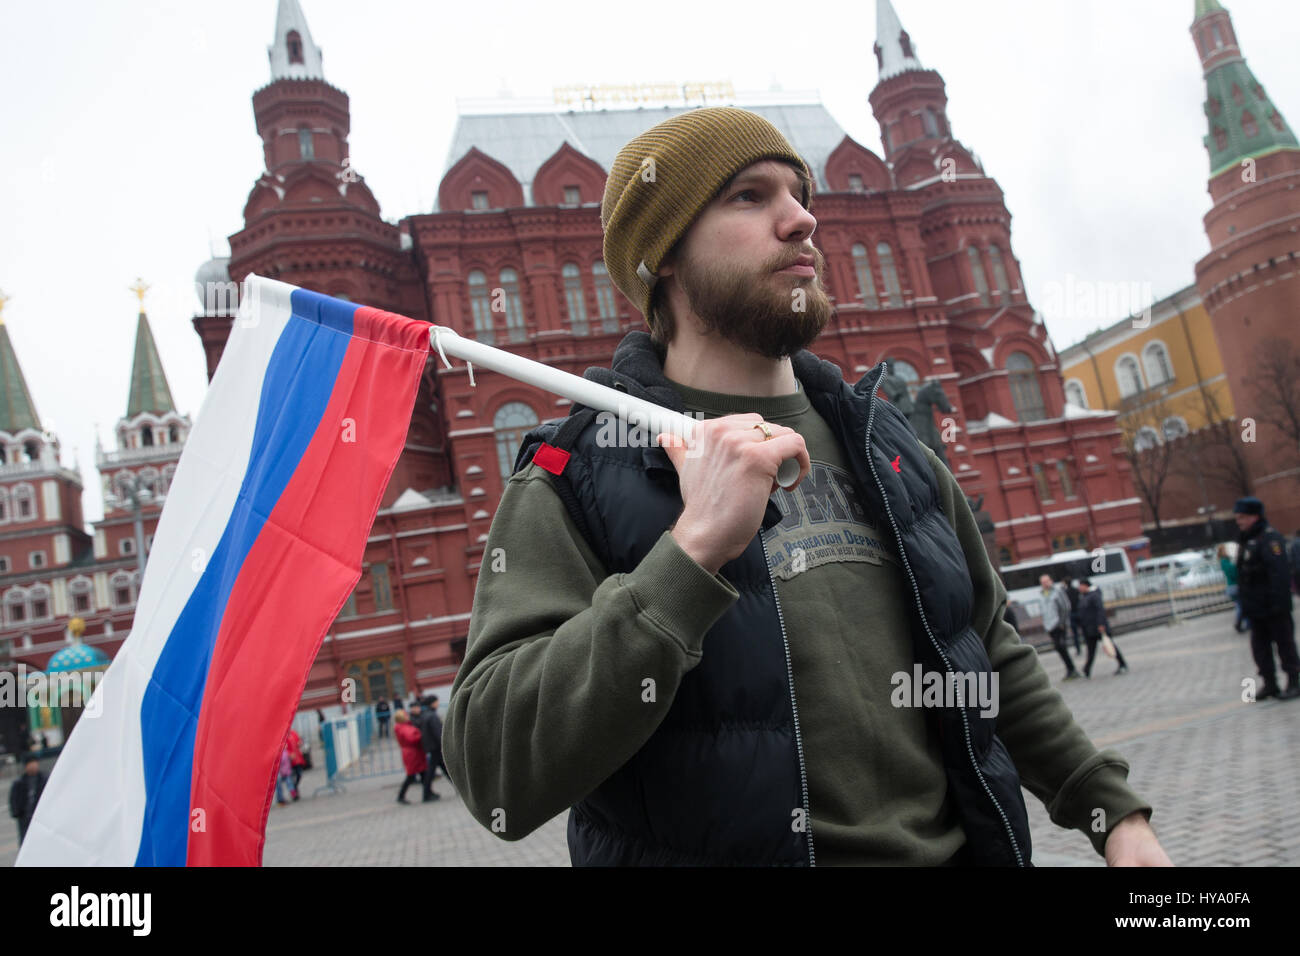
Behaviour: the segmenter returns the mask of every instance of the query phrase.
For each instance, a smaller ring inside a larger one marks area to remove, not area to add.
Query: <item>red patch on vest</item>
[[[901,467],[900,463],[901,455],[897,455],[891,464],[896,473],[901,473]]]
[[[561,474],[570,457],[570,452],[557,448],[543,442],[534,456],[533,462],[549,472],[556,475]]]

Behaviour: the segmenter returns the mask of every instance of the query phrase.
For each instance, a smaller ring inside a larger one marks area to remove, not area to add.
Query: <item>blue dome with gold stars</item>
[[[47,673],[69,672],[105,668],[110,662],[108,657],[102,650],[85,645],[79,640],[71,645],[60,650],[51,657],[45,669]]]

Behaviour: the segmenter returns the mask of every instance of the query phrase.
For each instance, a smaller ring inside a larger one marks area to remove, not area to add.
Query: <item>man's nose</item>
[[[781,236],[782,240],[788,240],[800,238],[811,238],[817,226],[817,220],[810,211],[803,206],[801,202],[792,195],[788,195],[782,209],[783,217],[780,224]]]

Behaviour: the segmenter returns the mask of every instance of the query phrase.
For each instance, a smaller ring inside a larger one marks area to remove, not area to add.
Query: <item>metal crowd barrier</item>
[[[321,723],[319,729],[324,755],[324,764],[327,776],[326,783],[314,791],[313,796],[321,791],[344,792],[347,782],[405,772],[399,748],[393,736],[377,737],[377,721],[372,706]]]

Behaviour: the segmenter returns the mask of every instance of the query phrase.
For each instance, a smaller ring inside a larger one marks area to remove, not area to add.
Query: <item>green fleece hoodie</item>
[[[471,815],[505,839],[521,838],[589,793],[639,750],[666,715],[681,679],[707,652],[706,633],[739,596],[722,574],[710,574],[683,551],[667,530],[633,572],[609,576],[566,512],[547,471],[531,464],[509,479],[492,524],[477,585],[464,661],[454,683],[442,741],[447,764]],[[812,832],[819,864],[935,865],[951,862],[966,841],[948,794],[937,734],[907,681],[913,677],[908,598],[893,540],[870,525],[851,468],[836,436],[802,391],[777,397],[730,396],[674,384],[687,408],[709,417],[753,411],[804,436],[814,468],[797,489],[775,493],[785,520],[764,534],[786,626],[807,771]],[[974,588],[973,627],[983,636],[995,672],[998,734],[1009,749],[1025,787],[1047,805],[1054,823],[1085,832],[1101,854],[1108,830],[1094,831],[1098,808],[1107,829],[1132,812],[1152,810],[1126,783],[1128,765],[1117,753],[1097,753],[1040,666],[1037,655],[1002,618],[1007,594],[990,564],[967,500],[949,470],[927,449],[944,509],[965,553]],[[610,688],[639,688],[646,673],[658,675],[656,701]]]

